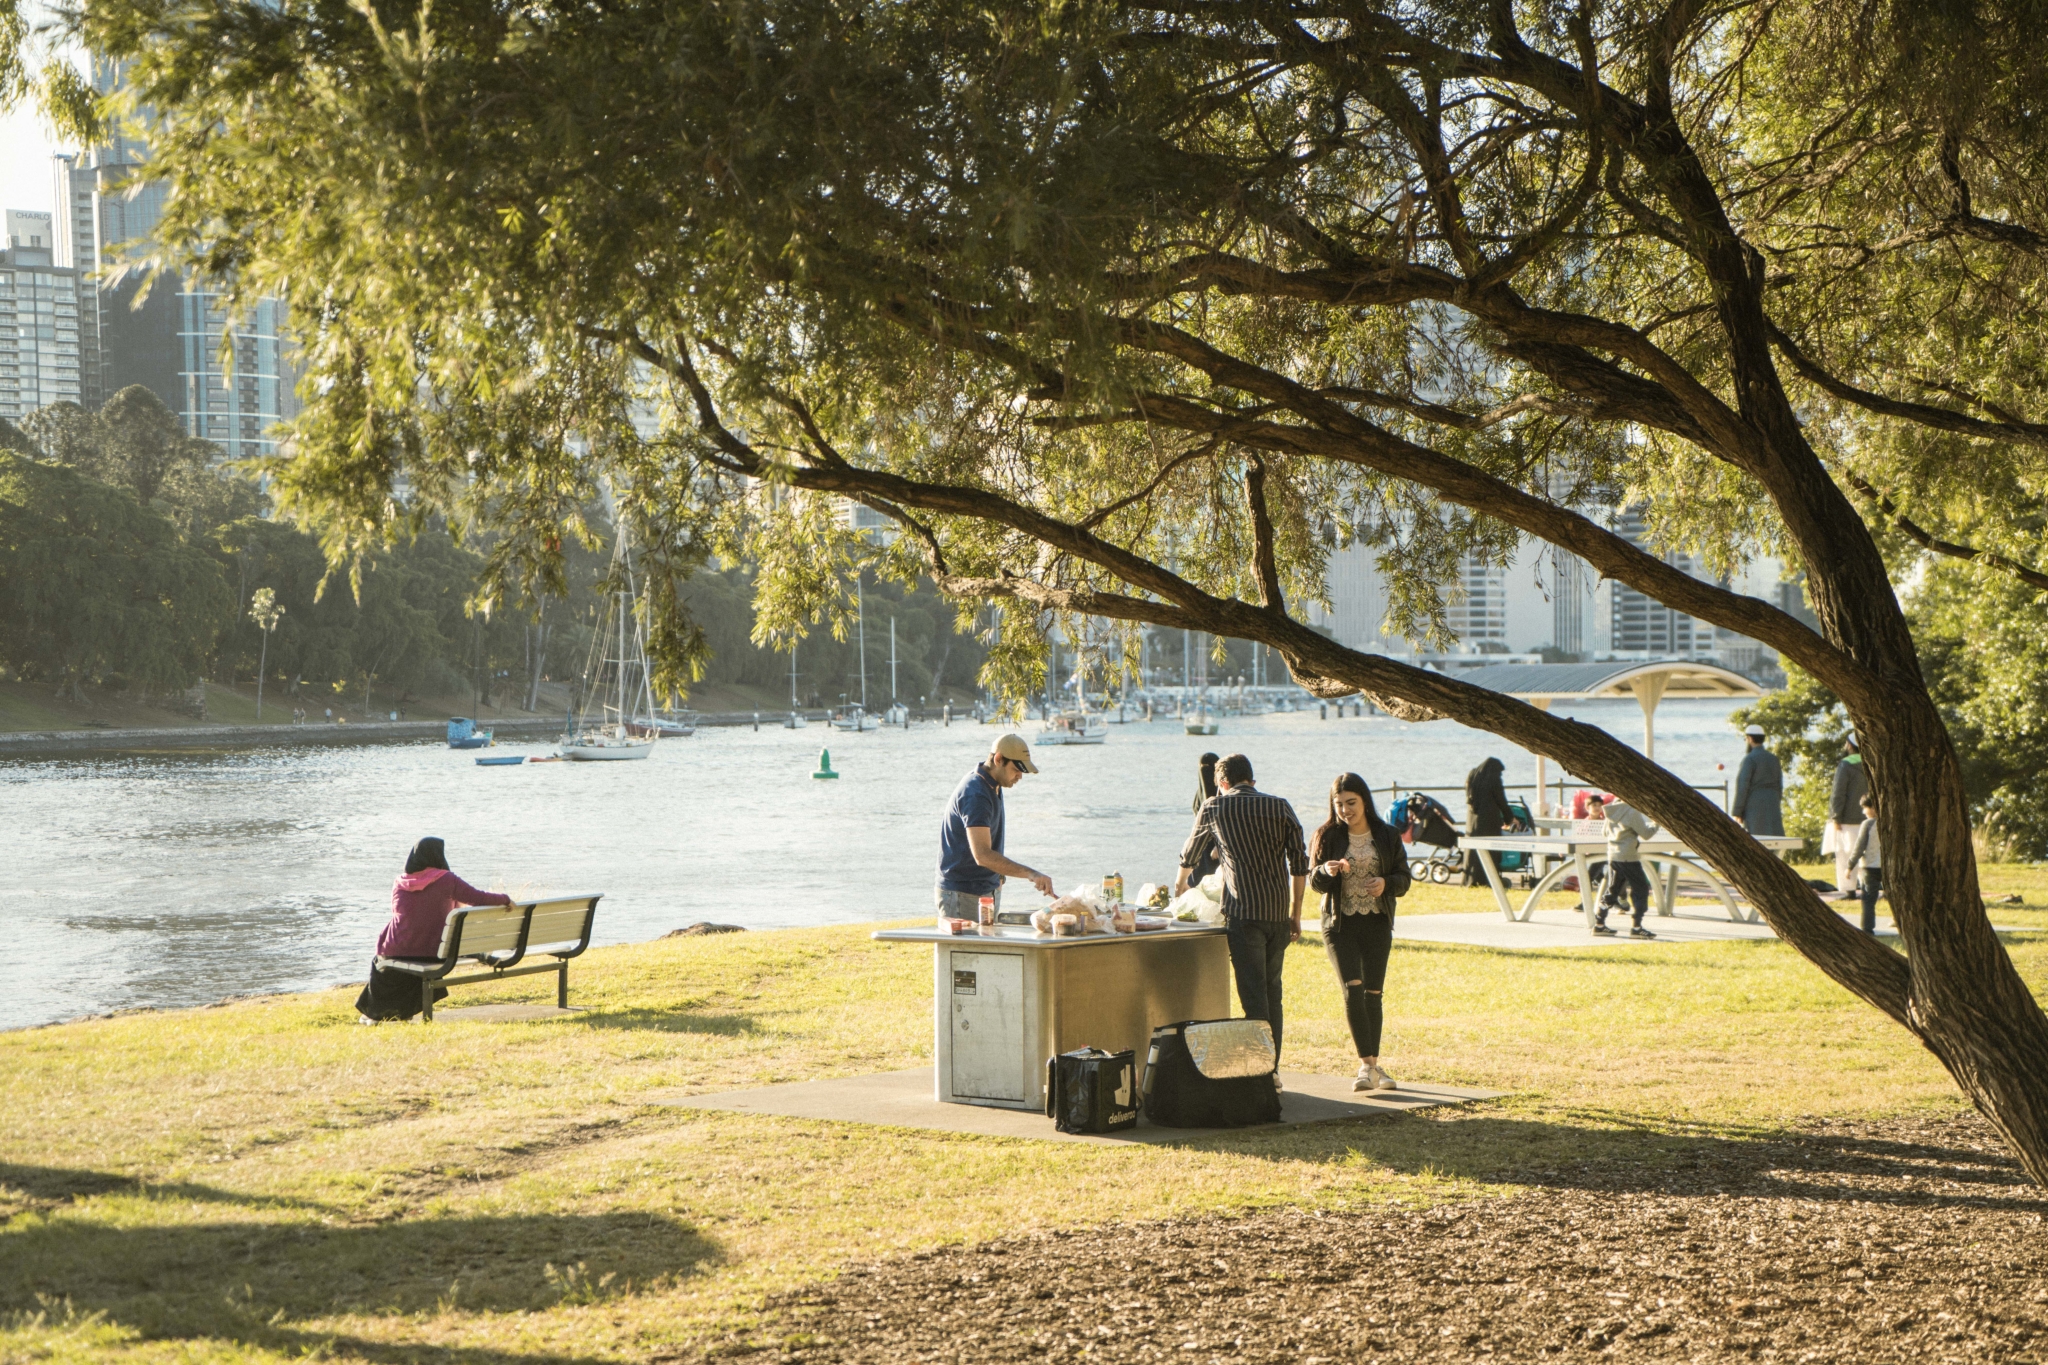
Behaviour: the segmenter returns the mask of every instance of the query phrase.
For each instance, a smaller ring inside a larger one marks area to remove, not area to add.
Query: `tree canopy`
[[[342,560],[433,514],[498,532],[489,562],[503,587],[553,580],[599,479],[613,478],[645,544],[759,564],[760,629],[774,635],[840,609],[848,568],[872,557],[833,506],[852,498],[903,528],[879,567],[1004,607],[996,668],[1027,677],[1052,613],[1190,628],[1271,644],[1310,688],[1488,727],[1620,791],[1727,871],[1788,942],[1920,1037],[2048,1180],[2048,1025],[1982,915],[1962,765],[1922,673],[1891,575],[1921,549],[2031,576],[2042,469],[2040,15],[2025,3],[1427,3],[1113,4],[823,0],[557,5],[95,0],[80,31],[130,67],[168,199],[165,258],[300,309],[308,398],[274,488]],[[1464,683],[1335,644],[1299,619],[1336,542],[1373,545],[1392,585],[1394,628],[1441,635],[1444,587],[1461,555],[1501,558],[1525,534],[1695,617],[1764,641],[1834,694],[1865,738],[1904,956],[1857,934],[1727,818],[1623,743]],[[1817,626],[1673,567],[1655,548],[1690,548],[1717,570],[1768,546],[1803,571]],[[1609,513],[1642,506],[1652,545],[1616,534]],[[643,439],[628,421],[636,398],[655,405],[662,431]],[[679,669],[695,636],[681,619],[662,639]]]

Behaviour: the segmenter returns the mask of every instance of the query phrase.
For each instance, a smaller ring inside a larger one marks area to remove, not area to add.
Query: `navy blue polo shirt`
[[[991,847],[1000,854],[1004,849],[1004,808],[1001,788],[990,775],[985,764],[980,764],[964,778],[953,795],[942,827],[937,886],[942,889],[979,895],[996,893],[1003,881],[1000,875],[979,865],[974,857],[968,834],[969,827],[986,827],[990,830]]]

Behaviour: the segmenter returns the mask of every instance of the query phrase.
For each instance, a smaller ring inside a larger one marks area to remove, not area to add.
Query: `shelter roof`
[[[1495,665],[1453,675],[1475,685],[1526,699],[1584,699],[1632,697],[1640,701],[1674,698],[1759,697],[1764,690],[1752,679],[1713,664],[1686,661],[1614,662],[1601,663]]]

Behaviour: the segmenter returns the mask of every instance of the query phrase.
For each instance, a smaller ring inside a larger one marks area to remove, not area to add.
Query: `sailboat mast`
[[[890,620],[891,657],[890,661],[891,705],[895,705],[898,697],[896,631],[896,621],[893,615]]]
[[[864,602],[864,594],[861,582],[857,580],[858,645],[860,658],[859,663],[861,704],[864,711],[867,706],[865,667]]]

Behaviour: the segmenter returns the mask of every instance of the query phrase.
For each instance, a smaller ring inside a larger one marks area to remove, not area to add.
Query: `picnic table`
[[[1462,836],[1458,846],[1479,858],[1500,911],[1508,922],[1528,922],[1542,898],[1568,876],[1576,874],[1581,907],[1589,932],[1596,921],[1596,894],[1591,873],[1592,863],[1605,860],[1606,840],[1601,821],[1554,821],[1545,819],[1537,832],[1483,836]],[[1653,910],[1660,918],[1673,916],[1680,876],[1690,872],[1699,875],[1724,907],[1731,922],[1760,923],[1760,914],[1740,902],[1730,885],[1683,842],[1669,835],[1640,840],[1640,853],[1653,889]],[[1519,852],[1531,858],[1555,863],[1536,880],[1518,914],[1510,901],[1495,855],[1504,852]],[[1759,837],[1757,843],[1778,852],[1801,849],[1805,841],[1792,837]]]

